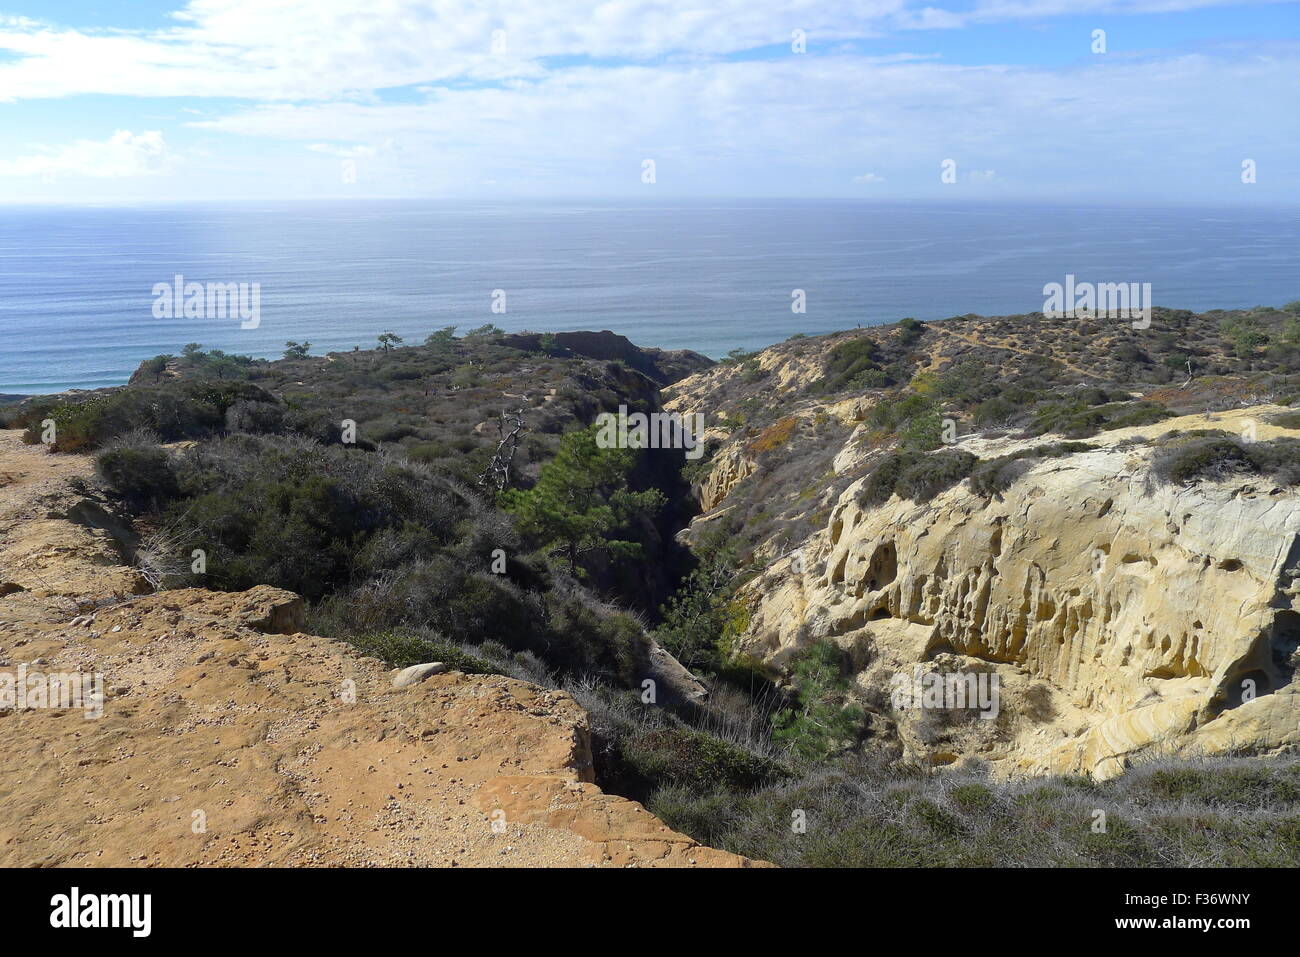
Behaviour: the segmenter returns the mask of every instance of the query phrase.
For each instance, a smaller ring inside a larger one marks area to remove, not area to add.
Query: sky
[[[194,0],[190,1],[0,0],[0,202],[113,202],[384,198],[662,201],[712,197],[952,199],[983,201],[1300,205],[1300,4],[1179,0],[682,0]]]

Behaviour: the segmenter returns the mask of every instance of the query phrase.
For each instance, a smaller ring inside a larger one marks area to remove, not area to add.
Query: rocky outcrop
[[[563,354],[601,360],[618,360],[661,385],[667,385],[711,367],[714,363],[702,354],[689,350],[665,350],[649,347],[639,347],[623,336],[607,330],[597,332],[589,331],[561,332],[549,334],[549,339]],[[508,333],[500,338],[501,344],[528,351],[536,351],[542,348],[542,333]]]
[[[127,381],[129,385],[155,385],[182,377],[184,373],[184,362],[178,356],[160,356],[143,360]]]
[[[1003,772],[1087,772],[1104,778],[1120,772],[1138,753],[1272,753],[1300,746],[1300,690],[1293,679],[1300,618],[1300,493],[1256,477],[1181,486],[1155,481],[1150,472],[1152,449],[1144,440],[1172,429],[1218,428],[1241,433],[1250,419],[1259,439],[1300,434],[1264,424],[1279,409],[1265,407],[1103,433],[1095,450],[1039,461],[1001,495],[986,501],[964,481],[923,505],[895,497],[881,507],[859,505],[864,478],[840,496],[823,529],[743,589],[751,621],[738,647],[780,673],[794,652],[819,638],[830,638],[850,652],[862,696],[891,720],[899,748],[913,758],[940,764],[979,757]],[[981,671],[999,677],[1003,710],[996,720],[943,723],[933,714],[890,707],[890,690],[919,664],[923,669]],[[985,459],[1044,441],[974,437],[959,446]]]
[[[301,604],[296,595],[266,586],[228,595],[193,589],[149,595],[101,609],[91,616],[36,625],[0,619],[0,649],[7,672],[25,661],[33,672],[102,675],[102,717],[88,719],[76,710],[40,708],[0,711],[0,758],[11,771],[0,804],[0,862],[7,866],[415,865],[422,866],[742,866],[744,859],[703,847],[668,828],[634,802],[604,794],[593,784],[588,717],[569,695],[503,677],[441,673],[396,690],[382,665],[321,637],[268,633],[267,621],[292,618]]]
[[[738,483],[756,471],[757,463],[745,453],[743,446],[733,444],[725,447],[711,462],[710,467],[696,492],[701,510],[708,512],[720,504]]]
[[[765,392],[798,391],[820,379],[825,372],[827,344],[836,340],[832,338],[826,343],[797,340],[771,346],[751,358],[762,376],[754,382]],[[700,370],[665,389],[665,408],[683,413],[732,411],[728,397],[734,391],[744,391],[740,386],[753,375],[742,363],[728,362]]]

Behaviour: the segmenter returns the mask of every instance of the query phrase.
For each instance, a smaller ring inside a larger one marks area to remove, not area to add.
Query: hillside
[[[1300,304],[1204,315],[1157,310],[1149,330],[1111,321],[965,317],[802,337],[713,365],[698,355],[643,349],[609,333],[431,335],[425,344],[263,362],[192,347],[143,363],[129,387],[30,400],[0,410],[11,432],[9,528],[0,544],[0,599],[18,660],[44,659],[148,665],[150,707],[118,714],[143,751],[171,746],[163,711],[188,727],[217,700],[249,703],[259,768],[302,769],[305,753],[352,744],[406,770],[435,750],[467,776],[388,797],[474,833],[488,801],[522,823],[581,835],[540,837],[520,862],[596,862],[669,863],[864,865],[1293,864],[1300,859],[1300,729],[1293,672],[1300,663],[1300,409]],[[496,843],[451,843],[431,825],[417,843],[384,840],[387,807],[366,791],[367,826],[317,822],[312,788],[267,780],[251,783],[294,814],[293,841],[252,847],[253,811],[240,824],[246,853],[202,860],[328,860],[491,864]],[[618,408],[704,416],[706,453],[601,446],[593,422]],[[900,700],[909,675],[926,673],[993,690],[992,707]],[[310,780],[341,809],[363,771],[342,755]],[[69,755],[84,742],[55,744],[48,714],[19,713],[25,735]],[[411,689],[390,690],[391,672],[437,660],[448,668]],[[364,693],[347,709],[327,691],[351,674]],[[201,626],[177,646],[176,606]],[[30,804],[19,804],[12,832],[25,842]],[[618,816],[617,839],[589,822]],[[209,660],[228,662],[215,685]]]
[[[703,513],[683,537],[738,537],[753,576],[736,595],[747,626],[734,637],[730,651],[786,676],[801,651],[828,640],[846,655],[857,695],[877,721],[871,738],[915,762],[945,764],[980,758],[1002,773],[1081,772],[1112,778],[1141,753],[1281,753],[1300,743],[1293,676],[1300,622],[1292,579],[1300,570],[1300,416],[1287,405],[1300,397],[1295,307],[1198,315],[1157,310],[1150,330],[1104,320],[1065,323],[1040,317],[962,318],[795,340],[693,376],[667,389],[667,409],[712,409],[712,457],[694,476]],[[890,681],[917,666],[996,673],[1009,700],[997,722],[938,722],[889,707]],[[1171,385],[1171,371],[1190,356],[1194,373]]]
[[[102,503],[67,484],[69,479],[90,477],[90,459],[76,455],[53,457],[0,431],[0,507],[5,537],[0,550],[0,651],[5,668],[29,661],[33,672],[103,674],[103,717],[87,721],[76,710],[4,710],[3,761],[11,770],[0,803],[0,862],[7,866],[739,866],[749,862],[705,847],[669,829],[634,802],[607,795],[594,785],[588,717],[569,695],[508,678],[450,671],[398,690],[385,666],[337,642],[303,633],[303,600],[267,585],[232,594],[189,588],[131,597],[148,586],[134,570],[116,561],[114,537],[85,523],[104,513]]]

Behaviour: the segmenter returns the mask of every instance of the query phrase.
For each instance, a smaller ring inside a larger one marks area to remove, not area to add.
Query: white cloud
[[[1293,163],[1297,119],[1283,104],[1300,100],[1300,54],[1233,60],[1198,55],[1165,59],[1119,59],[1067,69],[954,66],[935,62],[865,63],[858,57],[813,57],[666,67],[576,68],[508,88],[443,90],[424,102],[393,104],[346,102],[262,105],[191,124],[208,134],[316,143],[401,143],[401,152],[380,158],[375,181],[397,190],[423,183],[526,183],[529,189],[579,195],[594,187],[639,182],[641,160],[655,158],[660,191],[754,184],[761,192],[792,196],[825,176],[844,186],[867,169],[885,194],[938,182],[938,163],[949,156],[957,161],[962,183],[1012,182],[1021,187],[1112,182],[1141,194],[1145,182],[1165,188],[1173,181],[1204,182],[1200,169],[1215,158],[1267,154]],[[1270,96],[1241,98],[1242,89],[1269,90]]]
[[[1127,15],[1183,12],[1211,7],[1231,6],[1256,0],[979,0],[963,10],[951,11],[931,6],[902,10],[892,19],[897,26],[918,29],[953,29],[975,24],[1021,19],[1042,19],[1056,16],[1107,15]],[[1262,3],[1287,3],[1293,0],[1257,0]]]
[[[147,131],[137,135],[128,130],[118,130],[105,141],[79,140],[64,146],[38,146],[35,153],[6,161],[0,161],[0,176],[39,177],[47,180],[64,176],[104,178],[123,178],[153,175],[168,171],[174,163],[174,156],[170,153],[161,132]]]
[[[311,151],[340,158],[353,159],[371,159],[395,151],[396,147],[392,139],[388,139],[383,144],[376,146],[361,144],[356,144],[348,146],[326,143],[314,143],[308,144],[307,149]]]
[[[180,25],[163,31],[94,33],[14,19],[0,19],[0,48],[20,57],[0,65],[0,100],[56,97],[88,92],[143,96],[228,96],[267,100],[317,99],[450,79],[498,80],[542,76],[541,58],[565,56],[644,59],[667,55],[708,56],[788,42],[793,28],[803,29],[814,42],[869,36],[901,8],[903,0],[836,0],[812,5],[804,0],[713,0],[708,7],[651,0],[501,0],[388,0],[377,8],[358,6],[354,0],[194,0],[175,16]],[[493,52],[492,36],[503,30],[506,52]]]
[[[718,0],[705,7],[686,0],[383,0],[364,8],[349,0],[192,0],[166,30],[89,32],[0,15],[0,103],[89,93],[192,98],[178,109],[191,120],[166,134],[185,151],[187,187],[218,195],[267,189],[281,195],[338,189],[337,159],[355,161],[377,195],[450,195],[495,184],[524,195],[588,195],[640,188],[641,160],[657,160],[659,192],[727,193],[746,186],[758,194],[914,195],[937,182],[940,159],[957,159],[963,187],[992,183],[985,191],[1115,184],[1134,193],[1219,181],[1206,165],[1262,156],[1274,183],[1296,176],[1297,115],[1284,104],[1300,101],[1300,45],[1284,41],[1189,55],[1108,56],[1057,67],[959,66],[920,53],[861,56],[853,39],[900,28],[957,28],[975,22],[1083,11],[1132,12],[1202,6],[1207,0],[976,0],[955,11],[899,0]],[[133,176],[166,170],[172,161],[159,132],[63,146],[15,147],[12,125],[0,139],[0,173]],[[794,28],[807,31],[810,53],[784,55]],[[779,51],[770,58],[721,56],[762,46]],[[236,97],[246,102],[235,108],[195,97]],[[494,30],[505,30],[505,53],[491,52]],[[142,123],[138,111],[116,125]],[[85,123],[80,109],[67,122]]]
[[[949,11],[920,0],[713,0],[706,6],[683,0],[390,0],[366,6],[351,0],[193,0],[173,15],[177,25],[155,30],[83,30],[0,14],[0,51],[14,56],[0,63],[0,102],[91,93],[139,96],[237,97],[265,101],[309,100],[368,94],[380,89],[453,80],[499,81],[542,77],[546,57],[648,60],[667,56],[703,58],[762,47],[788,46],[793,29],[804,30],[811,44],[836,44],[900,29],[945,29],[981,22],[1071,14],[1165,12],[1229,3],[1233,0],[981,0],[965,10]],[[493,32],[502,30],[506,50],[493,53]]]

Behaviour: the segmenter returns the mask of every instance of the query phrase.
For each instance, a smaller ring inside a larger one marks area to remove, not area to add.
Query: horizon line
[[[1090,199],[1015,197],[1002,198],[953,196],[949,198],[925,197],[900,197],[765,195],[717,195],[679,196],[656,199],[627,197],[571,195],[544,197],[514,196],[495,198],[369,195],[360,196],[200,198],[196,197],[56,199],[0,198],[0,208],[79,208],[218,205],[250,205],[262,203],[294,205],[341,205],[361,203],[409,203],[476,206],[580,204],[656,206],[776,202],[840,203],[870,205],[918,205],[1027,206],[1073,208],[1094,206],[1098,208],[1203,208],[1253,210],[1263,209],[1300,211],[1300,198],[1286,203],[1267,198],[1242,202],[1211,199],[1187,200],[1150,198],[1128,199],[1122,197]]]

